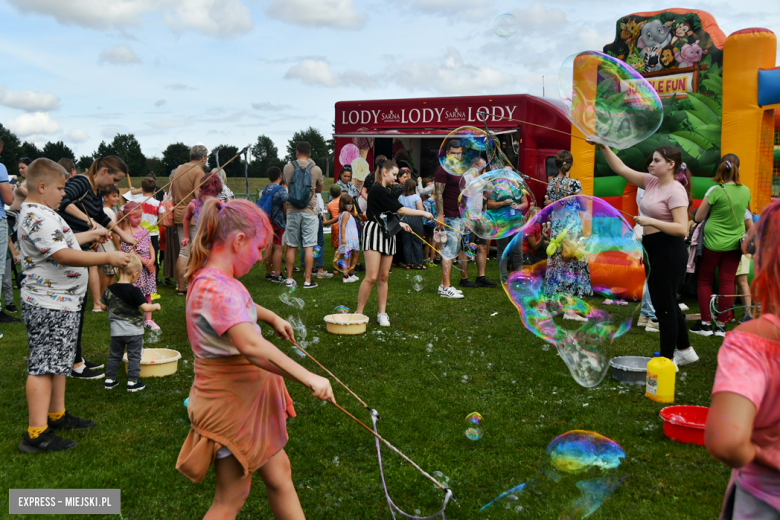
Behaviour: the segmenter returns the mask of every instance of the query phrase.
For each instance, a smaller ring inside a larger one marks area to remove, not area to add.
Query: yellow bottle
[[[661,357],[659,353],[655,353],[653,359],[649,361],[647,365],[646,388],[646,397],[654,401],[661,403],[673,403],[674,399],[676,368],[672,361],[665,357]]]

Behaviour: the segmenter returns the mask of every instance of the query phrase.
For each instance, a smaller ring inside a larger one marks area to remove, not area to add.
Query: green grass
[[[338,278],[322,280],[318,289],[299,293],[307,304],[309,336],[321,339],[308,350],[381,414],[380,433],[428,472],[441,471],[448,476],[458,503],[451,503],[446,516],[452,519],[505,518],[506,510],[478,513],[479,508],[507,489],[532,478],[542,462],[547,444],[558,435],[573,429],[595,430],[617,441],[626,450],[628,478],[592,519],[695,519],[717,517],[730,472],[702,447],[672,442],[663,435],[658,405],[644,397],[644,388],[619,386],[608,376],[598,388],[586,389],[575,383],[559,356],[524,328],[512,304],[500,288],[467,290],[464,301],[438,298],[438,268],[425,272],[426,287],[420,294],[411,289],[412,272],[395,268],[390,276],[389,314],[393,327],[379,331],[375,324],[376,302],[375,292],[365,312],[372,318],[367,334],[353,337],[328,335],[321,319],[339,304],[355,309],[358,284],[344,285]],[[147,379],[148,388],[137,394],[102,389],[102,381],[68,381],[66,400],[69,411],[98,423],[93,430],[64,434],[80,443],[74,451],[36,456],[21,454],[16,449],[28,421],[25,394],[26,338],[23,324],[3,325],[0,353],[0,406],[5,414],[0,426],[0,450],[4,455],[0,471],[0,511],[7,511],[7,488],[121,488],[123,519],[201,518],[212,502],[215,485],[213,470],[202,484],[193,484],[175,470],[175,462],[189,426],[183,402],[191,386],[193,357],[185,331],[183,301],[169,286],[160,287],[162,310],[155,318],[164,331],[161,344],[179,350],[183,357],[175,376]],[[288,382],[298,416],[288,421],[289,440],[286,449],[292,462],[293,479],[308,518],[389,519],[372,437],[333,407],[323,405],[302,388]],[[440,508],[442,493],[394,454],[384,448],[385,471],[391,495],[402,509],[430,514]],[[677,404],[709,405],[720,339],[691,336],[702,361],[681,370],[686,380],[677,380]],[[106,315],[87,312],[83,345],[86,358],[105,363],[110,332]],[[278,287],[263,280],[264,271],[258,266],[242,280],[258,303],[286,316],[287,309],[278,299]],[[658,347],[658,335],[634,329],[616,341],[611,355],[651,355]],[[253,490],[239,518],[271,518],[261,478],[255,477]],[[484,438],[473,443],[463,435],[466,415],[475,410],[484,415]],[[351,396],[334,384],[338,401],[367,423],[370,417]],[[488,276],[497,279],[497,263],[490,259]],[[537,511],[539,518],[556,518],[558,511]],[[301,364],[314,371],[314,364],[304,359]],[[333,258],[328,244],[325,259]]]

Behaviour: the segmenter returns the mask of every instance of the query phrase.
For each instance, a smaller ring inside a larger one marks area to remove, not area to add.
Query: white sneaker
[[[660,332],[659,325],[658,321],[656,320],[649,319],[645,328],[646,332]]]
[[[285,280],[285,284],[287,287],[291,287],[296,285],[295,279],[289,278]]]
[[[438,294],[441,295],[445,290],[445,289],[442,283],[438,287]],[[463,292],[455,287],[454,286],[450,286],[450,288],[454,290],[456,293],[463,294]]]
[[[675,358],[675,360],[672,360],[673,365],[675,366],[676,372],[679,372],[679,368],[678,363]],[[676,355],[676,350],[675,353]]]
[[[686,304],[682,303],[679,303],[678,305],[681,311],[684,312],[689,310],[689,308]]]
[[[342,279],[343,284],[344,283],[351,283],[353,282],[352,277],[346,277]]]
[[[575,313],[565,312],[563,318],[563,319],[567,320],[571,320],[583,322],[587,322],[588,320],[587,318]]]
[[[439,292],[440,297],[455,299],[463,299],[464,295],[460,292],[454,289],[455,288],[451,286]]]
[[[358,276],[353,274],[350,278],[352,282],[356,282],[360,281],[359,277]]]
[[[387,313],[379,313],[377,316],[377,320],[379,325],[385,327],[389,327],[390,323],[389,318]]]
[[[333,273],[325,271],[323,272],[316,272],[314,276],[317,278],[331,278],[333,277]]]
[[[646,316],[642,315],[640,315],[636,326],[639,327],[646,327],[650,318]]]
[[[681,366],[693,363],[699,360],[698,356],[692,346],[687,349],[681,350],[675,350],[673,362],[678,366]]]

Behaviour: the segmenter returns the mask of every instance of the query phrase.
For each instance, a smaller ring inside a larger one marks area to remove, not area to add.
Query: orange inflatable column
[[[572,116],[581,126],[589,131],[591,135],[595,135],[595,105],[599,59],[590,55],[581,55],[576,58],[573,69],[574,74],[573,81],[574,92],[573,97]],[[581,182],[583,186],[583,193],[592,196],[594,192],[595,147],[578,138],[571,138],[571,152],[574,158],[574,163],[570,175]],[[576,126],[572,125],[572,134],[581,138],[587,138]]]
[[[773,147],[773,142],[767,138],[769,125],[773,125],[773,114],[758,105],[758,70],[775,67],[777,40],[775,34],[767,29],[751,28],[738,31],[730,35],[726,40],[723,56],[723,111],[721,148],[722,154],[735,153],[740,159],[741,166],[740,171],[741,182],[751,190],[753,212],[760,212],[771,200],[772,164],[766,157]]]

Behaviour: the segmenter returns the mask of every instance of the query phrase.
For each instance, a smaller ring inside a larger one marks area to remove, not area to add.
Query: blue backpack
[[[273,219],[272,213],[272,209],[273,195],[282,187],[277,184],[269,184],[264,190],[257,204],[259,208],[263,210],[270,219]]]
[[[315,165],[312,161],[305,169],[300,167],[297,161],[292,161],[292,164],[295,168],[290,180],[288,188],[288,202],[297,209],[303,209],[309,206],[311,199],[311,171]]]

